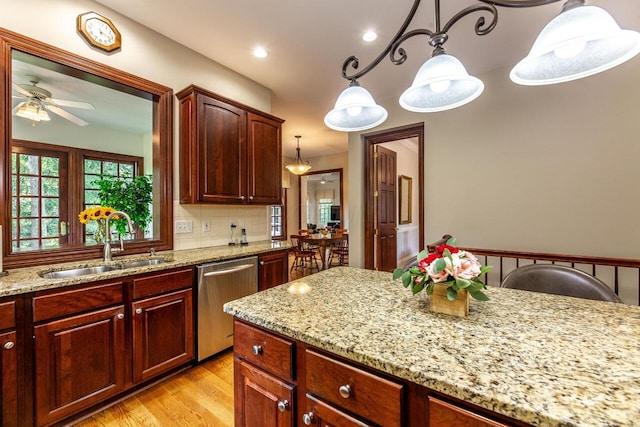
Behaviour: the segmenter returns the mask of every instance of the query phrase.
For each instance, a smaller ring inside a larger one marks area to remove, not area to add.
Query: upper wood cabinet
[[[202,203],[237,204],[279,204],[281,195],[282,157],[281,128],[283,120],[192,85],[176,94],[180,104],[180,202],[185,204]]]

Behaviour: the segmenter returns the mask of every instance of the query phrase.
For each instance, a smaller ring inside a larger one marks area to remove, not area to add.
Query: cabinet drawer
[[[117,304],[121,304],[123,300],[123,282],[112,282],[94,286],[89,286],[66,291],[62,291],[33,297],[33,314],[34,322],[39,322],[45,320]]]
[[[310,417],[312,422],[314,421],[319,422],[319,425],[324,426],[359,427],[373,427],[373,425],[359,420],[341,411],[334,407],[319,400],[308,394],[306,396],[306,410],[304,415],[303,413],[303,423],[305,419],[304,417]]]
[[[464,408],[454,405],[436,398],[429,396],[429,427],[445,427],[457,425],[468,427],[508,427],[507,424],[500,423],[487,418],[481,415]]]
[[[306,376],[308,392],[350,411],[376,424],[391,427],[401,425],[401,415],[403,386],[399,384],[315,352],[311,350],[306,350]]]
[[[284,379],[293,380],[295,368],[293,355],[295,347],[293,342],[281,338],[235,320],[234,325],[234,351],[236,355]]]
[[[15,315],[15,301],[7,301],[9,302],[0,303],[0,330],[11,328],[15,327],[16,322]]]
[[[193,268],[153,275],[133,280],[133,298],[135,299],[181,289],[193,286]]]

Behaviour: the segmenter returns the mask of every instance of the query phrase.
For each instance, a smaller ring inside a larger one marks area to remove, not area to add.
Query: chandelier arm
[[[497,6],[515,8],[524,8],[541,6],[556,3],[564,0],[477,0],[483,3]],[[583,3],[584,3],[584,0],[578,0]]]
[[[407,57],[406,51],[402,48],[400,46],[403,42],[415,36],[420,35],[426,35],[430,39],[436,34],[430,30],[426,29],[417,29],[406,33],[396,40],[393,44],[390,52],[389,53],[389,57],[392,63],[396,65],[400,65],[406,61]],[[400,57],[396,57],[397,54]]]
[[[496,27],[498,18],[498,12],[495,6],[486,2],[488,4],[478,4],[470,6],[462,10],[452,17],[444,26],[442,30],[443,33],[448,33],[451,27],[464,17],[475,12],[489,12],[492,16],[491,21],[487,24],[484,16],[480,16],[476,22],[475,27],[475,33],[480,36],[488,34]]]
[[[349,75],[347,70],[350,66],[353,70],[357,70],[359,65],[359,59],[355,56],[348,57],[343,64],[342,69],[342,77],[348,80],[353,81],[363,76],[377,66],[391,50],[394,45],[402,36],[411,22],[417,10],[421,0],[414,0],[414,3],[406,19],[394,37],[382,52],[368,65],[360,71]]]

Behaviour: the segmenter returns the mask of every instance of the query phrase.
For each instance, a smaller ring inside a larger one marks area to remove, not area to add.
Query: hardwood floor
[[[233,392],[233,351],[228,351],[213,359],[201,364],[137,394],[81,421],[70,425],[85,427],[152,426],[207,426],[220,427],[233,426],[234,421]]]
[[[234,420],[233,391],[233,352],[229,350],[213,359],[170,378],[91,416],[70,425],[81,427],[172,426],[203,426],[222,427],[233,426]],[[318,271],[310,268],[303,269],[299,268],[290,272],[290,280],[295,280]],[[290,268],[294,257],[289,257]]]

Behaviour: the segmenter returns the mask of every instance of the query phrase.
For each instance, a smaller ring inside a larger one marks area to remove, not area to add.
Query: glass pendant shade
[[[387,111],[382,107],[376,104],[373,98],[367,90],[359,86],[356,81],[354,82],[339,95],[334,108],[325,117],[324,122],[329,128],[340,131],[360,131],[372,128],[381,124],[387,119],[388,115]]]
[[[544,85],[569,81],[589,76],[614,67],[630,59],[640,52],[640,33],[628,30],[622,30],[611,16],[603,9],[593,6],[578,6],[566,10],[547,24],[536,40],[529,54],[514,67],[510,74],[511,81],[524,85]]]
[[[311,167],[308,162],[303,162],[300,154],[299,139],[302,137],[297,135],[294,137],[297,139],[296,156],[294,162],[290,164],[285,164],[285,168],[293,174],[300,175],[304,174],[311,169]]]
[[[40,106],[34,102],[30,101],[22,104],[18,109],[16,113],[16,116],[28,119],[37,122],[46,121],[50,121],[50,118],[47,112]]]
[[[481,80],[468,74],[463,64],[456,58],[447,54],[437,54],[425,62],[419,70],[411,86],[400,97],[399,102],[404,109],[416,112],[437,112],[455,108],[468,103],[480,96],[484,89],[484,85]]]

